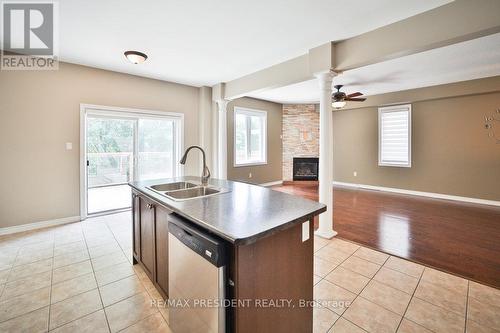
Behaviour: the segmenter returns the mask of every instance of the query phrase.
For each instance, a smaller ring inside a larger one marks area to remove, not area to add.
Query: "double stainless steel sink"
[[[203,197],[211,196],[217,194],[229,192],[228,189],[210,186],[203,186],[199,184],[188,182],[172,182],[174,183],[155,184],[157,185],[148,186],[148,188],[175,201],[181,201]]]
[[[158,192],[164,192],[180,190],[192,188],[199,186],[201,185],[197,184],[196,184],[188,182],[173,182],[175,183],[171,183],[159,184],[150,186],[150,189],[154,190]]]

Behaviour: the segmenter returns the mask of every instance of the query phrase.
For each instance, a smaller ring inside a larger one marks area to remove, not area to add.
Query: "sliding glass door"
[[[137,179],[142,180],[165,178],[169,178],[175,176],[175,165],[176,159],[174,158],[176,145],[175,138],[175,121],[167,119],[150,118],[148,119],[138,119],[138,128]]]
[[[133,156],[134,146],[134,120],[126,119],[117,119],[105,117],[98,117],[94,116],[87,119],[87,149],[88,209],[87,213],[92,214],[112,210],[126,208],[130,206],[130,190],[127,184],[132,178],[134,167],[134,160]]]
[[[109,212],[129,208],[131,203],[131,191],[127,183],[134,180],[144,180],[176,177],[180,170],[178,165],[180,146],[180,119],[175,117],[151,115],[140,115],[128,114],[119,116],[107,111],[94,110],[86,114],[86,156],[87,184],[86,188],[87,208],[87,215]]]

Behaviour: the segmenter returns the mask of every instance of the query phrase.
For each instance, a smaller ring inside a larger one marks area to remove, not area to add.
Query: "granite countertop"
[[[312,215],[317,215],[327,210],[325,204],[269,189],[265,187],[238,182],[210,179],[209,184],[213,186],[226,188],[231,191],[215,195],[183,201],[174,201],[147,188],[152,185],[178,181],[189,181],[195,183],[201,183],[200,177],[177,177],[179,178],[129,182],[130,186],[169,209],[186,218],[226,240],[234,244],[248,244],[261,238],[289,227],[296,223],[302,222]]]

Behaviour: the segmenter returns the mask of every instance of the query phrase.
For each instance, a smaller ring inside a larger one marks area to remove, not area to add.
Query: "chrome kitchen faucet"
[[[208,181],[210,177],[211,176],[210,171],[206,164],[206,156],[204,151],[201,147],[194,145],[187,148],[183,156],[180,161],[180,164],[185,165],[188,154],[191,149],[195,148],[199,149],[202,153],[203,159],[203,170],[201,178],[202,178],[202,186],[206,186],[208,185]]]

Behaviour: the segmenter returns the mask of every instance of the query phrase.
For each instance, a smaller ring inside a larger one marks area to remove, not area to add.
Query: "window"
[[[378,109],[379,128],[379,166],[411,167],[411,104],[386,107],[382,107]]]
[[[234,112],[234,166],[241,166],[261,164],[267,164],[267,112],[249,109],[235,107]]]

